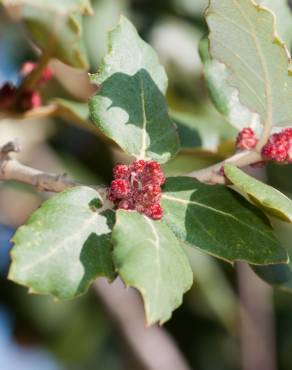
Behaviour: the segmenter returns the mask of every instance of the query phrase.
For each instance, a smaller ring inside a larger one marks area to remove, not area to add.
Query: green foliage
[[[227,121],[215,111],[211,105],[206,107],[206,109],[196,113],[196,114],[177,112],[172,111],[171,116],[177,126],[178,133],[180,138],[181,146],[183,149],[198,148],[213,151],[215,154],[223,140],[235,140],[236,132],[233,127],[229,125]]]
[[[103,62],[99,73],[91,76],[91,80],[98,85],[100,89],[95,97],[91,98],[90,105],[91,117],[94,123],[109,137],[119,144],[122,149],[135,157],[143,159],[152,159],[162,163],[167,162],[178,150],[178,137],[168,113],[164,95],[167,87],[167,77],[163,68],[159,63],[157,56],[150,46],[140,39],[133,25],[127,19],[122,18],[119,25],[109,34],[109,51]]]
[[[282,264],[271,266],[253,266],[253,270],[258,276],[269,284],[280,289],[292,293],[292,253],[291,242],[292,232],[290,223],[284,222],[274,219],[273,222],[276,235],[280,241],[287,249],[289,257],[289,263],[284,265]]]
[[[246,174],[242,171],[236,167],[231,165],[224,165],[224,172],[227,177],[237,188],[245,193],[250,197],[253,202],[265,211],[270,214],[283,220],[292,223],[292,203],[290,199],[286,196],[274,188],[261,182]]]
[[[179,239],[212,255],[231,262],[238,260],[245,261],[254,264],[273,264],[287,261],[287,254],[273,234],[272,229],[267,218],[256,208],[235,192],[224,186],[218,185],[212,186],[200,183],[188,177],[168,178],[164,190],[162,204],[165,212],[164,219]]]
[[[249,0],[231,1],[233,0],[215,1],[211,0],[210,5],[206,14],[206,18],[210,31],[210,50],[212,58],[221,62],[227,67],[228,77],[228,83],[239,90],[240,102],[251,110],[259,114],[263,124],[267,121],[272,121],[275,126],[282,126],[289,125],[292,117],[291,101],[292,79],[289,70],[290,64],[286,47],[276,34],[275,17],[271,11]]]
[[[89,0],[67,0],[63,1],[55,0],[51,1],[45,0],[1,0],[5,6],[14,5],[21,5],[21,14],[23,22],[28,29],[35,43],[52,58],[54,57],[60,60],[64,63],[76,68],[87,69],[88,65],[87,57],[83,39],[83,15],[93,14]]]
[[[89,117],[89,113],[88,104],[75,101],[73,101],[57,98],[59,99],[54,99],[52,103],[56,105],[56,114],[61,117],[67,118],[74,121],[81,122],[81,123],[87,121]]]
[[[168,320],[171,316],[172,311],[182,303],[182,296],[191,286],[193,281],[191,268],[182,248],[172,232],[162,221],[154,221],[143,215],[134,212],[122,211],[117,211],[117,220],[113,230],[114,260],[118,272],[127,286],[131,286],[137,288],[143,296],[145,307],[147,322],[150,325],[158,322],[161,324]]]
[[[275,189],[252,178],[234,166],[225,165],[225,175],[239,191],[246,193],[256,206],[228,186],[203,184],[189,177],[169,177],[163,189],[162,202],[164,214],[162,221],[154,221],[139,213],[121,210],[115,213],[102,204],[104,200],[93,188],[79,187],[65,191],[45,202],[15,234],[9,278],[18,283],[27,286],[32,293],[50,294],[61,299],[72,298],[85,292],[97,276],[104,276],[111,280],[118,274],[127,286],[135,287],[143,296],[148,324],[163,323],[171,317],[172,311],[180,305],[184,294],[192,285],[192,270],[182,247],[184,243],[228,262],[243,261],[250,263],[257,274],[269,283],[291,289],[292,275],[287,253],[275,236],[270,222],[262,210],[288,222],[292,222],[292,205],[290,200]],[[162,163],[166,174],[182,174],[222,159],[228,150],[220,150],[220,144],[235,137],[234,127],[239,129],[251,123],[264,123],[272,121],[275,126],[288,125],[292,120],[292,86],[287,50],[277,35],[274,15],[281,15],[283,22],[278,24],[279,35],[290,45],[292,38],[288,28],[291,17],[284,0],[277,3],[265,0],[258,5],[252,0],[211,0],[206,17],[210,32],[210,49],[206,38],[201,41],[200,50],[208,90],[216,107],[226,117],[218,118],[206,103],[199,111],[171,111],[178,130],[168,112],[166,100],[167,76],[154,50],[140,38],[135,28],[126,18],[122,17],[118,26],[109,33],[108,50],[97,74],[90,75],[91,80],[98,88],[88,105],[63,99],[53,99],[57,114],[83,123],[90,116],[95,126],[133,157]],[[82,33],[82,16],[91,13],[90,3],[86,0],[47,1],[3,0],[4,5],[21,5],[23,19],[34,39],[44,52],[74,67],[88,68]],[[175,158],[179,148],[179,136],[184,150]],[[180,11],[185,12],[190,2],[186,1]],[[273,13],[261,5],[271,7]]]
[[[252,266],[255,273],[263,280],[269,284],[278,288],[292,292],[292,273],[291,266],[284,264],[275,264],[277,265],[261,266]]]
[[[253,116],[251,111],[239,101],[238,91],[228,83],[228,79],[229,75],[226,66],[210,56],[209,49],[209,42],[207,37],[205,37],[201,40],[199,48],[201,59],[203,63],[205,80],[209,95],[213,103],[217,109],[233,126],[239,130],[247,126],[252,120]]]
[[[8,278],[18,283],[29,287],[30,292],[45,294],[51,294],[56,297],[62,299],[72,298],[86,292],[90,284],[99,276],[104,276],[111,280],[114,276],[111,254],[112,250],[110,237],[111,233],[112,215],[108,213],[99,213],[103,209],[98,210],[92,206],[94,200],[99,200],[100,196],[95,190],[85,187],[76,187],[59,194],[45,202],[40,209],[33,214],[25,225],[19,228],[13,239],[15,245],[12,252],[12,262]]]
[[[292,14],[289,6],[287,0],[276,0],[278,1],[270,0],[257,0],[257,3],[269,9],[273,12],[275,17],[276,27],[277,32],[290,51],[292,44],[292,34],[291,30]]]
[[[64,63],[77,68],[88,69],[88,63],[85,48],[81,37],[82,33],[82,16],[77,13],[73,13],[68,16],[59,16],[55,13],[45,12],[40,13],[37,8],[29,7],[25,7],[23,11],[23,16],[25,23],[37,45],[43,49],[47,49],[52,57],[55,57]]]

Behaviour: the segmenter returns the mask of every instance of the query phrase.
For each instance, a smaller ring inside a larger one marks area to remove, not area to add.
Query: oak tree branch
[[[22,164],[16,160],[11,158],[11,153],[21,151],[18,142],[12,141],[14,142],[9,142],[0,148],[0,181],[15,181],[31,185],[40,191],[56,192],[56,193],[64,191],[64,190],[81,184],[75,181],[68,179],[65,175],[61,175],[46,173],[42,171],[32,168]]]

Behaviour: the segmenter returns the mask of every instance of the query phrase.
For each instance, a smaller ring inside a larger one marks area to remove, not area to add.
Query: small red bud
[[[251,128],[245,128],[238,134],[236,142],[236,147],[241,150],[249,150],[255,148],[257,144],[258,140],[254,132]]]
[[[113,170],[113,174],[114,178],[108,191],[108,199],[114,203],[117,209],[132,210],[142,213],[155,220],[161,219],[163,214],[162,209],[159,203],[161,198],[161,185],[165,182],[165,178],[159,164],[155,162],[148,162],[143,160],[139,160],[134,162],[129,166],[118,164]]]
[[[126,165],[121,164],[117,164],[114,168],[113,173],[114,179],[126,179],[129,175],[129,167]]]
[[[119,210],[120,209],[129,210],[134,210],[135,208],[133,201],[124,199],[125,200],[120,201],[118,205]]]
[[[262,150],[262,155],[265,159],[269,160],[273,160],[279,163],[292,163],[292,128],[282,130],[282,132],[271,135],[268,141]]]
[[[140,173],[144,170],[146,163],[144,160],[139,160],[134,162],[133,162],[131,166],[130,167],[130,171],[137,172],[135,173]]]
[[[117,179],[112,181],[110,189],[111,195],[113,197],[120,199],[122,199],[128,196],[130,189],[129,183],[126,181],[121,179]]]
[[[163,211],[161,206],[159,205],[161,204],[154,204],[149,207],[151,208],[147,208],[145,212],[146,215],[151,218],[155,220],[160,220],[163,216]]]

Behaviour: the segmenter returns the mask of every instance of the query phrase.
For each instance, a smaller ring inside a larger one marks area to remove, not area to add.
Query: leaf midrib
[[[184,204],[189,204],[203,208],[204,208],[212,212],[220,214],[224,216],[225,217],[231,218],[235,221],[256,232],[262,235],[266,238],[270,239],[275,244],[275,240],[271,238],[268,234],[262,232],[258,229],[254,228],[250,225],[237,218],[233,215],[217,209],[212,207],[196,201],[186,200],[167,195],[163,194],[162,198],[172,201]]]
[[[250,29],[246,28],[245,32],[249,33],[254,41],[255,46],[258,54],[260,63],[262,67],[264,75],[265,87],[266,109],[266,119],[264,124],[270,125],[272,124],[273,112],[272,104],[273,104],[272,94],[271,83],[270,77],[267,65],[258,39],[255,31],[252,24],[248,18],[243,11],[240,5],[236,0],[231,0],[238,9],[246,23]],[[252,5],[256,6],[253,0],[250,0]],[[216,12],[212,13],[220,16],[222,15]],[[226,64],[223,60],[222,63]]]
[[[156,250],[156,257],[155,261],[157,266],[157,276],[155,288],[155,301],[156,301],[159,294],[159,288],[161,281],[161,272],[160,253],[160,241],[159,234],[157,233],[152,221],[146,216],[144,216],[146,223],[148,224],[152,234],[153,234],[154,238],[155,239],[151,239],[151,241],[154,246]]]
[[[96,223],[96,213],[92,213],[94,214],[89,218],[88,218],[81,229],[76,228],[74,234],[66,238],[62,239],[61,243],[58,244],[54,247],[46,254],[42,255],[40,259],[35,259],[31,264],[24,267],[20,272],[26,272],[30,270],[37,265],[40,264],[49,259],[58,252],[63,249],[67,249],[70,244],[68,244],[68,241],[72,240],[73,241],[80,239],[83,235],[83,234],[91,225],[92,224]],[[28,226],[23,226],[26,227]]]

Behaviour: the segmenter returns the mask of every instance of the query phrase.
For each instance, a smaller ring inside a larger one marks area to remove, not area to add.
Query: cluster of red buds
[[[10,83],[5,83],[0,89],[0,109],[5,110],[9,110],[15,105],[17,110],[21,111],[25,111],[36,108],[40,107],[42,104],[42,99],[40,93],[36,90],[24,90],[20,93],[16,86]],[[37,64],[32,62],[27,62],[22,65],[20,70],[20,74],[22,78],[26,78],[37,66]],[[52,71],[49,67],[45,67],[42,73],[36,87],[38,87],[46,83],[51,79],[53,75]]]
[[[262,154],[263,158],[269,160],[273,160],[277,162],[285,164],[292,163],[292,128],[288,128],[283,130],[279,133],[272,134],[269,139],[265,146],[264,146],[262,150]]]
[[[272,160],[276,162],[285,164],[292,163],[292,128],[287,128],[278,133],[275,133],[271,135],[268,141],[262,149],[262,156],[265,162],[266,161]],[[236,145],[238,149],[245,150],[250,150],[256,147],[258,140],[254,132],[251,128],[244,128],[239,134],[236,141]]]
[[[114,178],[108,190],[108,199],[114,203],[116,209],[135,210],[155,220],[160,220],[164,214],[160,204],[161,194],[161,186],[165,183],[165,178],[160,165],[156,162],[152,161],[136,160],[130,166],[119,164],[114,167],[113,174]]]
[[[237,149],[244,150],[250,150],[256,147],[258,140],[254,132],[251,128],[245,128],[241,131],[240,131],[237,137],[236,144]]]

